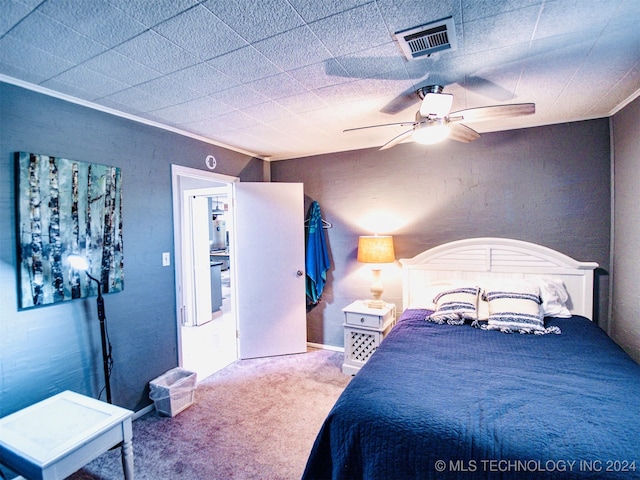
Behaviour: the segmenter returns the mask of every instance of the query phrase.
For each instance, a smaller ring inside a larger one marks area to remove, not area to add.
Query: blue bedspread
[[[480,330],[469,326],[440,325],[424,321],[426,311],[412,310],[406,312],[375,353],[347,387],[326,419],[313,447],[303,479],[410,479],[455,478],[464,479],[487,478],[515,479],[530,478],[640,478],[640,367],[597,326],[585,318],[547,319],[547,324],[561,327],[562,335],[522,335]]]

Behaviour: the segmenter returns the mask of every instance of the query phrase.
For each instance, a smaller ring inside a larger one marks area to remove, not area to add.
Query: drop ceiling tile
[[[240,85],[217,93],[211,94],[211,97],[236,109],[240,109],[266,102],[270,100],[260,93],[244,85]]]
[[[107,96],[108,97],[103,97],[94,101],[94,103],[98,104],[113,110],[119,112],[144,118],[145,112],[139,109],[134,107],[130,104],[121,102],[116,100],[115,97]]]
[[[635,48],[631,50],[618,49],[616,55],[611,55],[609,44],[623,44],[628,38],[624,31],[617,31],[613,30],[609,32],[610,41],[600,41],[590,50],[585,62],[581,65],[579,71],[571,80],[568,85],[566,96],[572,104],[579,105],[585,110],[579,112],[580,115],[591,116],[607,116],[610,111],[600,100],[608,97],[611,90],[625,81],[630,72],[629,64],[640,63],[640,40],[636,39]],[[589,98],[581,94],[583,91],[590,88],[600,94]],[[595,61],[597,68],[592,67]]]
[[[262,122],[268,122],[282,118],[286,118],[291,116],[291,112],[283,107],[283,106],[274,101],[270,101],[245,108],[242,109],[242,112]]]
[[[347,82],[351,80],[350,76],[338,62],[337,60],[330,58],[323,62],[307,66],[289,72],[294,78],[308,89],[313,90],[335,84]]]
[[[3,3],[13,4],[12,3],[22,4],[24,5],[31,10],[36,9],[42,2],[42,0],[7,0]]]
[[[372,78],[392,78],[396,79],[399,74],[403,78],[407,78],[407,74],[405,68],[405,62],[399,53],[399,49],[393,41],[392,42],[359,52],[338,57],[336,60],[343,68],[351,78],[357,79]]]
[[[454,75],[456,81],[463,80],[462,76],[476,76],[482,71],[487,69],[500,70],[509,70],[513,69],[518,70],[520,65],[536,55],[532,48],[533,42],[524,42],[517,44],[500,47],[477,54],[467,55],[461,67],[459,59],[452,57],[443,58],[439,63],[446,70]]]
[[[277,142],[265,141],[264,138],[259,138],[253,134],[251,129],[250,128],[240,131],[228,131],[212,135],[215,140],[223,143],[236,145],[240,148],[250,151],[256,151],[259,155],[268,156],[268,152],[271,152],[279,148]],[[253,146],[257,147],[254,149],[249,149]]]
[[[186,50],[193,55],[203,60],[211,59],[247,45],[246,41],[226,25],[202,5],[198,5],[158,25],[153,29],[163,36]]]
[[[201,63],[170,74],[169,73],[166,77],[191,89],[206,95],[222,91],[240,84],[234,80],[229,76],[205,63]]]
[[[506,2],[498,2],[490,0],[462,0],[462,10],[464,13],[464,21],[466,22],[494,16],[511,11],[536,5],[541,5],[546,2],[543,0],[510,0]]]
[[[384,18],[390,32],[393,33],[429,23],[448,17],[453,17],[456,26],[462,23],[463,19],[460,7],[460,0],[443,0],[426,2],[423,0],[375,0]]]
[[[640,85],[640,61],[634,67],[629,70],[623,81],[611,87],[606,96],[603,95],[599,97],[598,104],[604,104],[603,109],[609,109],[609,114],[614,114],[616,113],[634,99],[638,97],[637,85]],[[612,101],[615,107],[611,107]]]
[[[572,0],[567,0],[560,2],[546,2],[541,12],[539,21],[536,30],[536,38],[543,38],[556,35],[561,31],[564,35],[570,32],[591,31],[589,30],[601,31],[609,23],[609,15],[615,11],[615,5],[616,1],[612,2],[605,0],[591,0],[587,2]]]
[[[178,104],[201,97],[200,93],[185,87],[185,86],[165,77],[160,77],[144,83],[138,84],[136,88],[147,93],[156,99],[155,106],[151,106],[148,110],[154,110],[165,107]]]
[[[72,67],[72,63],[64,59],[33,47],[18,40],[9,35],[0,38],[0,63],[2,63],[2,72],[7,75],[12,75],[23,80],[37,84],[62,72]]]
[[[151,30],[149,30],[117,46],[114,50],[123,55],[139,63],[162,73],[170,73],[191,66],[200,62],[197,58],[155,32]]]
[[[352,81],[350,82],[333,85],[314,90],[314,93],[324,100],[329,105],[338,105],[364,99],[370,96],[370,93],[364,90],[360,81]]]
[[[235,1],[231,2],[227,0],[208,0],[202,3],[227,25],[234,30],[248,42],[252,43],[301,26],[305,23],[286,0],[262,0],[258,2],[253,0]]]
[[[3,35],[15,25],[28,15],[36,7],[39,2],[32,2],[32,6],[25,2],[19,0],[4,0],[2,5],[3,11],[1,16],[0,14],[0,36]]]
[[[43,86],[56,90],[57,85],[64,85],[68,89],[76,89],[86,92],[84,98],[90,100],[106,96],[129,87],[129,85],[94,71],[81,65],[65,71],[42,84]]]
[[[196,122],[212,118],[231,112],[232,108],[208,96],[204,96],[187,102],[153,111],[154,115],[172,123],[180,124],[184,124]]]
[[[137,62],[113,50],[109,50],[89,60],[83,64],[85,67],[120,81],[131,86],[151,80],[161,75],[160,73]]]
[[[442,84],[454,97],[454,110],[515,101],[535,101],[537,113],[531,116],[476,124],[480,132],[585,119],[614,112],[639,94],[640,8],[639,0],[510,0],[502,2],[471,0],[268,0],[256,6],[252,1],[173,0],[2,0],[1,30],[17,27],[0,39],[0,73],[174,127],[214,138],[223,136],[231,145],[267,154],[276,159],[379,145],[388,140],[394,127],[342,134],[344,128],[413,120],[419,100],[414,90],[421,85]],[[455,18],[458,50],[438,53],[418,61],[406,61],[391,37],[394,31],[420,25],[449,16]],[[101,45],[96,55],[77,65],[63,58],[82,59],[85,37]],[[338,40],[338,35],[355,29],[354,39]],[[118,18],[126,19],[122,28],[113,28]],[[101,51],[117,41],[117,51]],[[63,38],[54,37],[62,21]],[[377,11],[387,31],[377,36],[381,31]],[[250,39],[258,39],[254,50],[248,49]],[[187,61],[180,48],[196,58]],[[322,32],[315,35],[304,22]],[[27,39],[26,30],[40,32]],[[74,7],[77,2],[81,7],[77,19]],[[30,43],[44,40],[39,49]],[[203,3],[218,11],[215,16]],[[238,55],[225,55],[242,48]],[[335,59],[331,50],[342,53]],[[378,46],[376,37],[386,39]],[[204,63],[222,56],[217,62]]]
[[[271,77],[260,79],[247,84],[247,86],[261,93],[271,99],[276,99],[292,95],[303,93],[308,90],[290,75],[287,73],[282,73]]]
[[[540,7],[535,5],[529,7],[491,17],[468,22],[465,22],[464,32],[465,38],[465,50],[466,54],[482,52],[515,44],[531,41],[536,30],[536,23],[539,15]]]
[[[291,111],[295,114],[306,112],[328,107],[328,106],[319,96],[312,92],[306,92],[306,93],[288,96],[278,99],[277,102],[287,109]]]
[[[24,43],[40,49],[58,57],[74,62],[82,62],[104,51],[107,48],[59,22],[53,21],[47,16],[35,11],[12,29],[9,35]]]
[[[99,99],[100,104],[110,101],[118,104],[125,105],[129,108],[139,112],[153,111],[159,108],[158,102],[158,98],[146,91],[138,87],[131,87]]]
[[[41,86],[60,93],[79,99],[91,102],[98,98],[93,90],[89,91],[85,90],[76,84],[71,84],[61,81],[58,76],[53,79],[47,80],[41,83]]]
[[[369,79],[359,82],[361,88],[364,93],[374,97],[391,96],[395,96],[408,89],[415,90],[414,82],[406,78],[402,79],[401,74],[404,71],[400,71],[396,80],[393,76],[385,77],[378,79]]]
[[[236,130],[260,124],[259,121],[239,111],[236,110],[229,113],[205,120],[186,124],[196,129],[201,132],[216,135],[225,132],[233,132]]]
[[[376,3],[370,3],[312,23],[309,26],[330,52],[335,56],[339,56],[367,50],[371,48],[391,42],[392,38],[378,9]]]
[[[251,46],[248,46],[220,56],[206,62],[206,63],[231,77],[239,83],[246,83],[263,78],[272,76],[280,73],[283,71],[257,50]]]
[[[334,106],[320,106],[320,108],[300,113],[298,117],[305,119],[305,122],[312,127],[316,125],[333,125],[333,128],[340,132],[344,129],[338,125],[344,118],[342,113],[342,109],[344,106],[346,111],[346,103]]]
[[[176,15],[198,4],[198,0],[164,0],[142,1],[120,0],[107,0],[113,5],[119,8],[138,21],[148,27],[151,27]]]
[[[289,1],[306,22],[311,22],[337,14],[353,8],[371,1],[372,0],[325,0],[321,1],[313,0],[289,0]]]
[[[142,32],[146,29],[145,25],[135,20],[119,9],[114,7],[105,0],[78,1],[74,0],[47,0],[39,6],[38,11],[53,18],[80,33],[108,47],[112,47]]]
[[[318,38],[309,28],[305,26],[293,30],[256,43],[253,46],[258,50],[266,57],[283,70],[287,71],[309,65],[332,57],[332,55],[318,39]]]

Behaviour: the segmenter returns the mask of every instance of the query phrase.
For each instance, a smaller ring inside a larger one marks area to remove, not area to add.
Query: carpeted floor
[[[194,404],[173,418],[161,416],[154,411],[134,421],[133,425],[134,471],[136,480],[193,479],[206,480],[229,479],[299,479],[304,469],[307,457],[323,420],[350,379],[341,373],[342,353],[311,349],[306,354],[238,361],[200,383],[196,391]],[[106,480],[123,479],[119,448],[106,453],[69,478],[75,480]]]

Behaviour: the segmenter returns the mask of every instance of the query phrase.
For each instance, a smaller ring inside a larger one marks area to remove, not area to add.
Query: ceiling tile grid
[[[3,14],[0,19],[0,79],[115,111],[237,149],[274,160],[354,149],[380,146],[411,125],[421,102],[415,90],[428,85],[442,85],[454,98],[452,110],[525,102],[536,103],[535,115],[468,124],[480,133],[610,116],[640,94],[640,2],[633,0],[341,0],[127,0],[2,0]],[[445,18],[452,16],[457,47],[411,61],[406,60],[396,42],[396,32]],[[343,129],[409,121],[409,126],[388,126],[343,133]]]

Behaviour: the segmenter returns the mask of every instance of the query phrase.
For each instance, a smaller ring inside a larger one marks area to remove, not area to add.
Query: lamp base
[[[369,308],[375,308],[380,309],[385,308],[386,304],[387,303],[380,299],[373,299],[371,300],[366,300],[364,301],[365,305]]]

